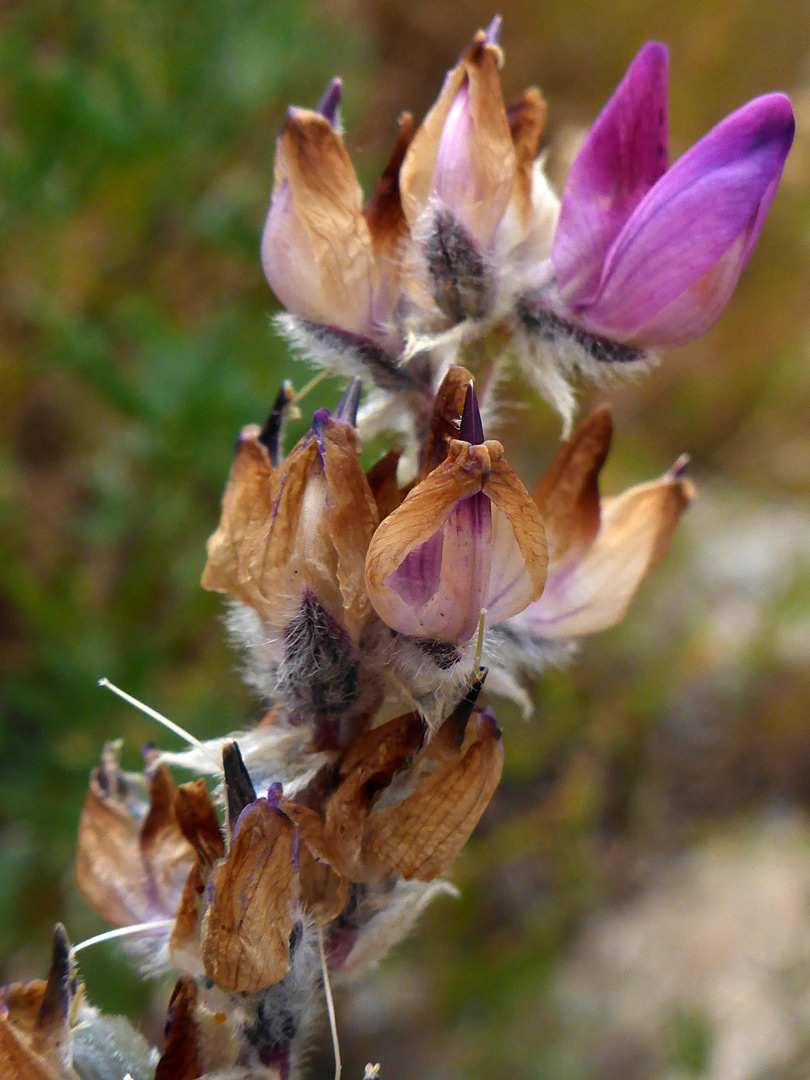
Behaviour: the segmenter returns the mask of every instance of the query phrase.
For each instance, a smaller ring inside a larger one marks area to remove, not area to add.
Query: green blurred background
[[[604,480],[608,494],[661,472],[684,450],[691,452],[700,493],[665,561],[619,627],[585,642],[576,665],[541,679],[531,722],[501,708],[508,746],[504,783],[454,874],[463,899],[438,901],[409,942],[361,988],[338,998],[347,1076],[359,1078],[365,1060],[381,1060],[384,1080],[412,1077],[620,1080],[799,1080],[810,1074],[810,435],[810,9],[804,0],[688,0],[664,6],[636,0],[503,2],[506,97],[538,82],[550,102],[549,168],[559,183],[577,131],[592,121],[642,41],[654,36],[670,44],[672,156],[749,97],[778,88],[793,93],[798,125],[796,146],[757,250],[720,325],[694,346],[674,352],[645,380],[586,392],[582,401],[611,400],[618,434]],[[71,871],[76,826],[88,775],[104,739],[122,736],[127,766],[138,767],[138,746],[161,735],[147,719],[95,686],[103,674],[203,737],[243,726],[258,715],[224,640],[220,600],[197,585],[235,437],[242,424],[262,419],[282,377],[307,378],[271,331],[275,303],[261,275],[257,251],[271,180],[274,138],[287,103],[312,104],[332,74],[344,76],[347,141],[367,192],[383,162],[401,108],[422,115],[463,43],[493,12],[477,0],[176,0],[11,0],[0,7],[0,673],[0,982],[43,972],[52,921],[63,917],[75,941],[102,928],[75,892]],[[158,1031],[167,987],[141,984],[113,947],[82,954],[90,999]],[[559,425],[546,406],[527,397],[500,434],[530,486],[552,453]],[[330,1075],[324,1046],[313,1051],[312,1076]],[[312,407],[335,400],[333,380],[318,389]]]

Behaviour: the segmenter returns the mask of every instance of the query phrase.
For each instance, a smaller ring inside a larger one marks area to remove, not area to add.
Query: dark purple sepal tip
[[[279,782],[274,782],[269,785],[267,796],[267,800],[270,805],[277,809],[279,805],[279,800],[282,795],[282,784]]]
[[[494,711],[491,706],[486,706],[481,709],[476,711],[491,724],[495,731],[496,736],[500,739],[502,736],[502,732],[497,722]]]
[[[362,386],[361,378],[354,376],[345,389],[333,413],[334,419],[344,421],[355,427]]]
[[[502,16],[498,14],[494,16],[485,31],[486,42],[489,44],[499,45],[502,26]]]
[[[333,127],[337,126],[339,119],[339,109],[342,101],[343,83],[338,76],[331,80],[318,103],[315,110],[326,118]]]
[[[478,445],[484,442],[484,432],[479,408],[472,382],[469,382],[467,390],[460,423],[459,438],[473,445]]]

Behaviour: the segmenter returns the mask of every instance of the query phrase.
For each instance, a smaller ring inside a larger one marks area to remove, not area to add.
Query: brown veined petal
[[[180,971],[196,976],[203,974],[200,933],[203,904],[204,884],[200,864],[195,862],[189,873],[180,900],[168,944],[169,956],[173,967]]]
[[[200,778],[186,783],[179,786],[174,796],[174,813],[179,827],[187,841],[194,849],[200,866],[208,871],[224,854],[224,845],[218,819],[204,779]]]
[[[296,829],[288,817],[264,799],[259,799],[244,809],[240,816],[227,857],[215,868],[208,886],[211,899],[202,927],[202,952],[204,971],[215,983],[235,993],[254,993],[281,980],[290,968],[290,935],[296,920],[298,897],[295,863]]]
[[[357,640],[361,628],[372,612],[365,586],[365,561],[369,543],[379,521],[377,506],[359,460],[359,443],[355,430],[350,424],[328,418],[320,424],[326,485],[326,509],[328,533],[337,555],[336,574],[343,601],[344,624],[352,639]]]
[[[556,564],[549,575],[544,595],[519,616],[536,635],[553,638],[578,636],[609,628],[622,618],[641,582],[667,550],[680,516],[694,495],[693,487],[676,466],[661,479],[632,488],[615,498],[603,500],[601,512],[601,526],[596,539],[580,558],[572,557]]]
[[[549,559],[552,563],[564,557],[576,557],[592,543],[599,529],[600,515],[598,476],[609,452],[613,428],[610,408],[602,406],[594,410],[563,445],[535,489],[533,496],[543,518],[549,550]]]
[[[155,1072],[154,1080],[197,1080],[203,1073],[199,1031],[195,1019],[195,1012],[197,1000],[197,987],[193,978],[183,977],[176,982],[168,1005],[166,1025],[166,1045]]]
[[[419,784],[415,791],[399,804],[372,812],[368,819],[363,848],[366,862],[399,874],[406,879],[432,880],[447,868],[463,848],[487,806],[500,780],[503,761],[502,737],[490,709],[476,715],[476,738],[461,758],[455,763],[429,776]]]
[[[355,333],[368,333],[372,297],[376,283],[376,270],[369,229],[362,212],[362,192],[341,137],[324,116],[306,109],[291,109],[277,144],[274,192],[262,239],[262,262],[266,277],[280,301],[294,314]]]
[[[274,470],[265,447],[259,440],[260,428],[256,425],[249,425],[242,430],[227,484],[223,495],[220,524],[207,543],[207,561],[202,580],[204,589],[228,593],[235,598],[247,603],[253,602],[255,590],[249,574],[250,564],[270,517],[274,494]]]
[[[492,523],[492,565],[487,602],[487,623],[495,623],[511,617],[539,598],[545,586],[548,560],[543,522],[535,504],[522,484],[502,456],[493,456],[491,473],[485,490],[493,504]]]
[[[302,908],[307,916],[317,925],[326,926],[342,912],[347,900],[349,883],[347,878],[339,874],[330,866],[314,857],[305,843],[301,843],[299,855],[299,883]]]
[[[332,864],[340,873],[353,880],[361,879],[361,850],[367,816],[374,796],[382,789],[388,786],[397,770],[422,746],[426,732],[424,723],[417,713],[411,713],[397,718],[359,737],[350,758],[350,769],[328,803],[325,816],[326,840]]]
[[[445,460],[450,441],[459,438],[459,423],[463,411],[468,388],[473,378],[467,369],[459,365],[451,365],[438,389],[435,397],[428,436],[425,444],[423,464],[419,476],[420,481]]]
[[[178,825],[173,806],[176,789],[168,768],[165,763],[149,766],[150,809],[141,827],[139,842],[142,857],[157,906],[162,910],[173,911],[176,907],[190,869],[194,863],[195,853]]]
[[[124,926],[150,918],[150,908],[147,902],[148,878],[141,858],[139,841],[141,822],[132,814],[123,801],[104,791],[99,781],[100,769],[94,769],[79,822],[75,875],[81,893],[92,909],[102,918],[116,926]]]

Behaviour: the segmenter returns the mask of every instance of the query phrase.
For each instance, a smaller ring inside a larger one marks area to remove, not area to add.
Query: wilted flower
[[[516,613],[541,594],[545,578],[546,560],[545,539],[539,513],[503,456],[502,444],[484,439],[475,393],[469,385],[458,439],[449,441],[446,458],[410,491],[404,502],[382,522],[371,541],[366,562],[366,582],[370,599],[377,613],[392,629],[409,636],[443,642],[464,642],[474,634],[484,610],[487,622],[498,622]]]
[[[553,281],[537,298],[539,306],[591,334],[640,348],[681,345],[699,336],[712,325],[730,299],[741,270],[751,254],[776,189],[793,136],[794,122],[790,101],[780,93],[756,98],[721,122],[671,167],[667,168],[667,51],[660,43],[645,44],[586,138],[566,181],[551,257]]]
[[[603,407],[596,409],[566,442],[532,494],[544,520],[549,552],[548,575],[542,597],[496,629],[501,638],[502,656],[508,666],[540,671],[552,644],[605,629],[621,620],[643,580],[666,553],[679,520],[694,495],[694,487],[685,475],[686,458],[679,459],[662,478],[632,487],[617,497],[600,499],[598,477],[608,453],[612,435],[611,411]]]

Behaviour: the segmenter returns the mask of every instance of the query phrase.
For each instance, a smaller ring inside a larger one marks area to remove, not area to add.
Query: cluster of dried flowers
[[[277,145],[275,187],[261,245],[267,280],[287,308],[280,329],[314,362],[351,378],[336,410],[317,409],[307,434],[284,456],[282,432],[296,395],[284,384],[265,424],[242,430],[202,583],[231,597],[231,631],[245,649],[247,676],[269,706],[255,729],[173,754],[148,750],[144,775],[124,774],[112,742],[93,773],[79,828],[77,880],[92,909],[116,927],[142,927],[128,944],[150,971],[177,973],[161,1056],[119,1019],[105,1018],[85,1002],[65,930],[57,927],[49,980],[5,989],[0,1016],[0,1066],[22,1080],[286,1078],[294,1074],[318,1009],[321,981],[347,982],[366,972],[403,936],[432,896],[452,888],[440,878],[467,841],[499,784],[504,751],[494,712],[479,702],[483,687],[528,703],[521,680],[565,652],[568,641],[617,623],[644,577],[661,557],[693,492],[681,459],[659,479],[602,500],[597,481],[613,435],[610,411],[600,407],[576,427],[530,495],[509,465],[502,444],[484,436],[502,366],[517,363],[571,421],[573,377],[612,364],[643,365],[654,347],[681,343],[703,332],[721,312],[758,235],[791,142],[793,125],[788,99],[775,93],[753,101],[722,122],[668,170],[666,156],[666,50],[645,45],[587,137],[558,201],[536,156],[546,108],[536,88],[506,108],[500,90],[497,20],[466,49],[418,131],[405,115],[389,165],[366,206],[338,129],[339,82],[332,82],[316,111],[290,109]],[[359,437],[396,431],[404,444],[364,470]],[[213,796],[204,777],[175,787],[170,763],[222,779]]]

